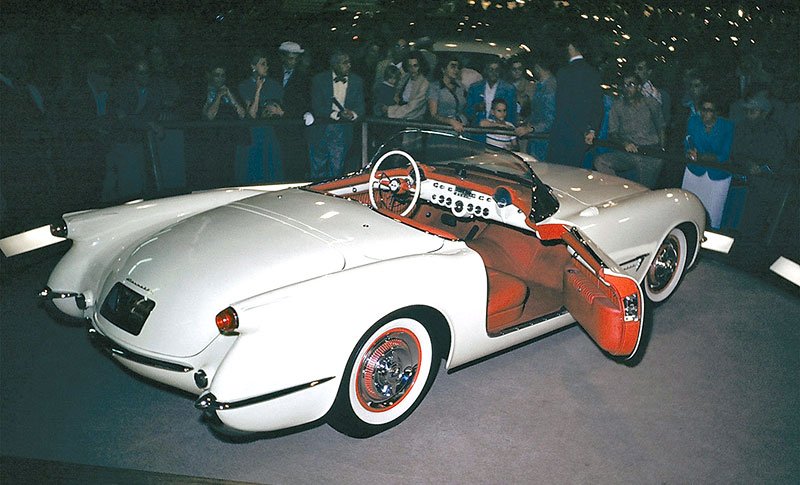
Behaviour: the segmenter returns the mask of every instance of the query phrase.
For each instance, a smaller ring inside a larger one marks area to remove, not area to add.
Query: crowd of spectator
[[[290,39],[265,50],[255,50],[237,64],[238,55],[207,62],[203,69],[188,73],[157,44],[137,51],[124,69],[112,69],[112,59],[100,55],[85,59],[72,83],[56,88],[44,85],[53,78],[31,76],[33,58],[3,56],[0,71],[2,95],[2,177],[0,203],[4,219],[19,217],[33,196],[52,202],[55,192],[68,185],[72,198],[60,201],[73,209],[139,197],[156,189],[164,193],[240,184],[333,178],[356,166],[357,123],[370,120],[377,136],[386,135],[379,118],[433,123],[460,134],[468,127],[499,129],[497,133],[470,136],[493,145],[524,151],[543,161],[593,169],[631,179],[650,187],[681,184],[701,197],[714,228],[736,228],[741,221],[744,200],[733,193],[748,175],[752,178],[750,201],[763,215],[776,203],[766,177],[797,166],[799,121],[797,92],[787,100],[774,97],[774,79],[756,55],[742,55],[734,71],[709,77],[697,65],[685,70],[681,86],[662,87],[650,58],[632,58],[619,71],[617,63],[593,63],[585,38],[570,34],[554,50],[537,49],[530,55],[494,59],[482,66],[468,65],[462,55],[431,52],[430,39],[394,39],[385,51],[379,42],[365,42],[360,50],[351,53],[334,47],[325,57]]]

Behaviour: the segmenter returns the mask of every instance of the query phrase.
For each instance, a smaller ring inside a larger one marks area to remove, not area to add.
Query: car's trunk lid
[[[117,282],[156,303],[137,336],[102,318],[97,318],[101,330],[116,340],[134,347],[171,356],[192,356],[203,350],[218,333],[214,320],[217,313],[234,302],[281,287],[379,260],[433,251],[442,246],[441,239],[410,228],[378,214],[355,202],[296,189],[259,195],[196,215],[169,227],[145,239],[125,253],[113,267],[101,293],[101,301]],[[338,288],[333,290],[347,296],[347,289]]]

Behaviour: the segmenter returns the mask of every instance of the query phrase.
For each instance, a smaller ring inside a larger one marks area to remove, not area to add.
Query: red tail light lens
[[[228,307],[216,315],[216,325],[220,333],[225,334],[233,333],[239,327],[238,316],[233,307]]]

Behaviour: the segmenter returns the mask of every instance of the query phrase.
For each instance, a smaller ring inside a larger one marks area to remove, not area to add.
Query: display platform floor
[[[364,441],[342,436],[324,423],[286,434],[261,435],[235,442],[221,439],[202,421],[191,396],[169,390],[132,375],[91,346],[82,328],[56,320],[35,297],[58,258],[58,248],[15,261],[5,261],[0,271],[0,456],[0,481],[11,484],[30,476],[30,483],[63,483],[73,473],[79,483],[220,483],[228,481],[284,483],[798,483],[800,475],[800,301],[796,286],[775,286],[711,257],[703,257],[668,303],[646,309],[652,330],[642,361],[632,368],[606,358],[577,325],[449,374],[441,370],[429,395],[411,417],[393,429]]]

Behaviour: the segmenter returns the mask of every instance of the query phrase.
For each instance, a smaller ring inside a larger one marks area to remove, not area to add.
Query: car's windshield
[[[533,186],[534,176],[529,166],[518,157],[507,151],[484,144],[452,135],[421,131],[407,131],[398,134],[387,140],[373,159],[373,163],[385,153],[391,150],[402,150],[408,153],[417,160],[429,166],[446,166],[457,170],[478,171],[490,173],[505,177],[528,186]]]
[[[531,219],[536,222],[540,222],[555,213],[559,206],[557,199],[553,196],[548,186],[541,182],[526,162],[509,151],[453,135],[428,131],[410,130],[398,133],[387,140],[381,147],[366,170],[371,170],[372,165],[386,153],[393,150],[401,150],[409,154],[416,160],[430,167],[446,167],[465,178],[471,173],[489,173],[530,188],[531,192]],[[387,159],[381,167],[390,168],[391,159]],[[405,164],[406,158],[396,157],[397,162]]]

